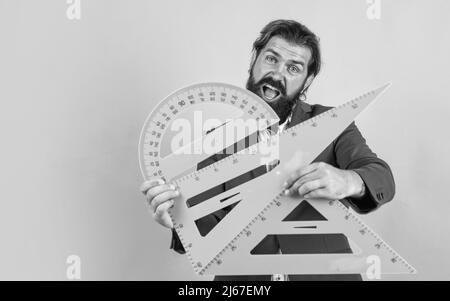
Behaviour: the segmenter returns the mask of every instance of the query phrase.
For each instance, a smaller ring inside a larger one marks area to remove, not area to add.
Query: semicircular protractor
[[[202,83],[189,86],[174,92],[159,103],[147,118],[141,132],[139,144],[139,159],[141,171],[145,179],[153,177],[160,177],[166,180],[172,180],[196,170],[197,164],[219,153],[224,154],[237,142],[264,129],[278,124],[279,119],[277,115],[267,103],[255,94],[247,90],[232,85],[221,83]],[[240,131],[244,126],[246,130]]]

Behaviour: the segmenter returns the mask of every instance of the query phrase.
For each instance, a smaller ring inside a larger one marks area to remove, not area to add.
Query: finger
[[[314,171],[318,168],[318,164],[320,163],[312,163],[295,171],[295,172],[288,176],[283,185],[284,188],[288,189],[300,178]]]
[[[301,197],[305,197],[304,196],[313,192],[316,190],[324,188],[324,186],[321,180],[314,180],[305,183],[298,188],[298,192]]]
[[[154,186],[147,191],[146,195],[149,200],[153,199],[154,197],[163,192],[169,190],[174,190],[176,189],[175,185],[171,184],[162,184],[164,185],[160,185]]]
[[[320,174],[319,174],[317,169],[312,172],[303,176],[300,178],[288,189],[285,192],[286,195],[297,193],[299,188],[306,183],[311,181],[318,180],[321,178]]]
[[[157,207],[156,212],[155,210],[154,216],[155,220],[162,225],[169,228],[173,228],[173,223],[168,211],[171,206],[173,205],[173,201],[169,201],[164,203],[163,203]]]
[[[154,197],[150,205],[151,208],[154,208],[156,214],[156,211],[160,205],[161,205],[164,203],[172,201],[175,198],[179,196],[179,192],[177,191],[172,190],[168,190],[166,191],[161,193]]]
[[[147,191],[146,198],[147,198],[147,202],[151,205],[154,197],[155,198],[158,195],[166,191],[175,191],[176,187],[172,184],[163,184],[165,185],[160,185],[153,187]]]
[[[164,184],[166,182],[161,178],[152,178],[142,183],[140,187],[140,191],[144,194],[151,188],[155,186]]]
[[[321,188],[310,192],[305,195],[304,196],[305,199],[322,199],[329,200],[333,200],[335,199],[331,196],[326,188]]]

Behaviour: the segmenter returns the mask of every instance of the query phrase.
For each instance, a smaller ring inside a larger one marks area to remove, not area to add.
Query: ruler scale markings
[[[188,257],[197,273],[201,274],[218,272],[237,274],[238,266],[236,260],[225,260],[230,253],[238,252],[243,237],[247,239],[255,236],[261,224],[272,224],[271,216],[287,207],[280,202],[282,196],[279,191],[285,171],[281,165],[297,151],[289,146],[296,145],[302,146],[303,141],[314,141],[314,146],[307,146],[306,161],[311,162],[334,138],[329,137],[337,137],[366,106],[388,86],[384,86],[339,106],[286,130],[279,138],[281,164],[274,168],[271,172],[249,182],[245,182],[229,192],[239,196],[242,200],[238,202],[235,208],[203,239],[197,235],[198,231],[192,224],[192,215],[201,216],[223,207],[221,203],[213,203],[206,199],[199,208],[194,207],[189,210],[180,205],[184,202],[178,202],[170,212],[175,228],[187,252]],[[200,193],[217,183],[223,183],[224,179],[243,171],[253,169],[262,158],[256,154],[242,158],[242,154],[238,153],[227,157],[200,170],[176,179],[174,183],[181,191],[180,199]],[[208,99],[213,103],[219,103],[223,90],[232,105],[237,106],[245,112],[261,118],[268,116],[277,119],[272,110],[267,108],[267,104],[251,93],[241,89],[231,89],[229,85],[215,84],[198,85],[198,97]],[[343,209],[341,219],[347,223],[358,223],[360,227],[359,235],[366,238],[370,237],[374,239],[369,245],[379,251],[388,250],[393,265],[400,263],[408,268],[408,272],[415,272],[413,268],[357,217],[342,205],[325,207],[327,211]],[[297,227],[292,227],[293,223],[288,223],[281,227],[285,232],[302,231],[302,233],[314,233],[331,228],[325,223],[296,223]],[[361,260],[345,258],[341,255],[330,257],[335,264],[333,268],[334,273],[348,272],[356,268],[361,268]],[[321,260],[310,256],[307,262],[314,263],[318,269],[331,269],[324,263],[323,256]],[[251,195],[263,187],[265,197],[274,200],[265,202],[259,201]],[[283,267],[290,269],[293,265],[282,259]],[[262,262],[258,262],[259,266],[251,266],[258,272]],[[317,135],[326,128],[328,135]],[[224,227],[226,223],[233,225],[233,229]],[[302,272],[315,272],[303,267]],[[215,269],[214,263],[218,264],[222,269]],[[185,241],[186,236],[190,242]],[[344,120],[344,124],[338,124]]]

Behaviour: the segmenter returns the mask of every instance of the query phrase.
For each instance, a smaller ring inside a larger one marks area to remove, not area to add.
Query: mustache
[[[284,96],[286,96],[286,90],[282,82],[281,81],[277,81],[270,77],[266,77],[264,78],[263,78],[255,84],[256,86],[260,87],[266,84],[270,85],[275,88]]]

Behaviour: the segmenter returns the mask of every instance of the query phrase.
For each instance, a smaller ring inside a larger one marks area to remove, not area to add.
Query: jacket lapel
[[[304,102],[299,102],[295,107],[293,113],[291,120],[291,121],[288,126],[288,128],[296,125],[310,118],[311,118],[312,110],[312,106]]]

